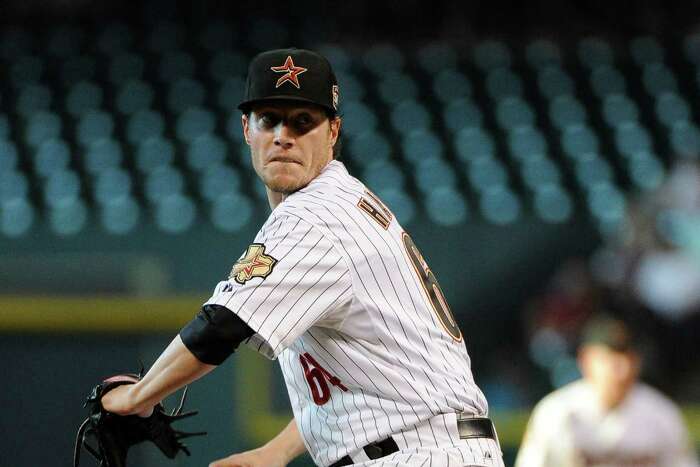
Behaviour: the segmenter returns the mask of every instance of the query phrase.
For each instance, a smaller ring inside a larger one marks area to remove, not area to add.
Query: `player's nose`
[[[284,122],[280,122],[275,129],[274,144],[278,146],[282,146],[285,150],[289,148],[294,145],[294,135],[291,128]]]

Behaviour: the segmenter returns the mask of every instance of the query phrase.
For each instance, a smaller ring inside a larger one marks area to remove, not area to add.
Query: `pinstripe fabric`
[[[394,218],[386,228],[357,206],[361,198],[369,196],[363,184],[349,175],[341,162],[333,161],[306,187],[288,197],[273,212],[254,240],[265,245],[265,252],[278,261],[267,279],[256,277],[241,285],[233,281],[220,282],[208,303],[224,305],[245,320],[257,333],[247,343],[268,357],[279,359],[299,430],[314,461],[323,467],[348,454],[357,454],[364,445],[394,435],[401,451],[452,446],[462,454],[478,448],[458,440],[440,414],[468,413],[485,417],[488,409],[485,398],[473,380],[465,344],[450,336],[439,320],[403,244],[401,227]],[[427,460],[425,465],[446,465]],[[406,455],[420,459],[418,452]]]

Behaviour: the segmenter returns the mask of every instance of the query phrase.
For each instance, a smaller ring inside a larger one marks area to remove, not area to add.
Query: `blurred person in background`
[[[533,411],[514,467],[698,467],[698,459],[690,445],[688,433],[678,408],[672,401],[655,389],[639,381],[641,356],[630,328],[621,321],[606,315],[596,315],[584,328],[578,354],[578,362],[582,378],[554,391],[537,404]]]

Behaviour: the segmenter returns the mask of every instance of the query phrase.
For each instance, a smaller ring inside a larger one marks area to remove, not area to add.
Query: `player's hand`
[[[288,464],[282,457],[281,452],[264,447],[256,449],[232,455],[228,457],[210,463],[208,467],[284,467]]]
[[[120,415],[127,415],[131,413],[129,401],[131,396],[129,392],[132,389],[133,385],[122,385],[112,389],[103,395],[100,402],[104,410]],[[148,417],[153,413],[154,407],[149,407],[135,414],[141,417]]]

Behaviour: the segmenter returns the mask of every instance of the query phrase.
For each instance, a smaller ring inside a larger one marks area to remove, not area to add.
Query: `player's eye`
[[[266,112],[261,114],[258,118],[259,125],[264,128],[272,128],[279,123],[280,119],[277,115],[270,113]]]

